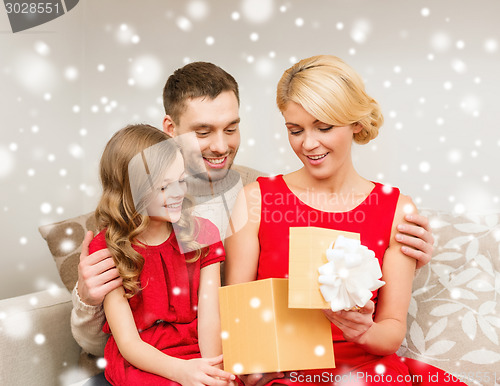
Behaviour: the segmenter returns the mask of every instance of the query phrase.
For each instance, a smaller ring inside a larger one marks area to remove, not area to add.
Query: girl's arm
[[[138,333],[128,301],[124,296],[124,287],[119,287],[108,294],[104,300],[104,308],[107,320],[121,355],[131,364],[140,369],[175,381],[183,385],[225,385],[234,376],[213,366],[222,362],[222,357],[201,359],[183,360],[166,355],[159,350],[143,341]],[[225,380],[218,380],[214,377],[219,377]]]
[[[220,325],[218,290],[220,286],[220,263],[214,263],[201,269],[200,276],[199,296],[198,305],[198,337],[200,350],[202,357],[206,358],[218,356],[222,354],[221,334]]]
[[[342,311],[338,312],[324,311],[328,318],[342,330],[346,339],[357,343],[370,353],[377,355],[389,355],[397,351],[406,333],[406,320],[411,294],[413,278],[416,264],[416,260],[403,254],[401,250],[401,244],[396,241],[395,236],[397,232],[396,225],[404,222],[404,215],[411,211],[416,214],[416,208],[409,197],[400,195],[394,217],[389,246],[384,255],[382,270],[382,279],[387,283],[379,289],[377,311],[374,319],[372,322],[373,305],[371,301],[361,312],[351,311]]]
[[[252,281],[256,279],[257,273],[258,260],[260,249],[258,234],[260,223],[261,201],[261,194],[258,182],[253,182],[240,191],[233,209],[231,216],[232,221],[238,231],[225,240],[226,259],[225,264],[225,285],[235,284]]]

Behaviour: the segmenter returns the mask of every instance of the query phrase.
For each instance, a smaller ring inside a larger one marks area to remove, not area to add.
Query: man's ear
[[[175,124],[173,120],[170,115],[165,115],[164,119],[163,120],[163,131],[172,137],[173,137],[176,135],[175,130]]]

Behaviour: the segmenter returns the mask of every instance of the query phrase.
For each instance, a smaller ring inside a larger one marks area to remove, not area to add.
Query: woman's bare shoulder
[[[407,195],[401,194],[400,193],[398,200],[396,208],[396,215],[398,215],[404,217],[404,215],[413,213],[417,213],[417,208],[414,203],[411,197]]]

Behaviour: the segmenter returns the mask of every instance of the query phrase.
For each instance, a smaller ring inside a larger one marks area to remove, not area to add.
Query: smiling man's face
[[[194,134],[197,140],[196,146],[190,145],[185,141],[181,141],[187,170],[190,174],[198,175],[202,172],[206,172],[206,176],[213,181],[218,180],[225,177],[233,162],[240,144],[239,121],[239,105],[236,95],[231,91],[224,91],[215,98],[203,97],[189,99],[185,103],[185,109],[180,116],[177,123],[174,123],[170,116],[165,116],[163,124],[164,131],[175,137],[182,136],[189,133]],[[185,135],[186,138],[193,137],[192,135]]]

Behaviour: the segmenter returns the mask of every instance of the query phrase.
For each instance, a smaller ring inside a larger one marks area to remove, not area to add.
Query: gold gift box
[[[313,369],[335,368],[331,329],[331,325],[321,310],[293,309],[288,307],[288,279],[278,279],[274,278],[223,287],[219,289],[224,367],[226,371],[236,374],[245,374]]]

